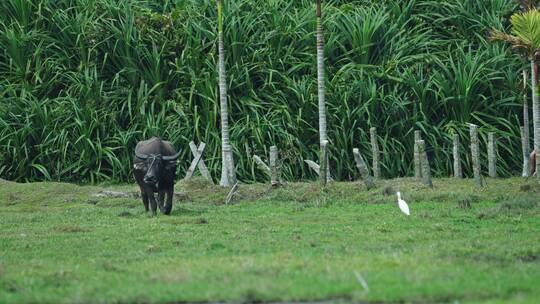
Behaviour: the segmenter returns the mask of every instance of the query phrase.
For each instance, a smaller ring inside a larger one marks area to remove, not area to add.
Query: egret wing
[[[403,213],[407,214],[405,215],[410,215],[410,211],[408,205],[405,201],[401,200],[399,200],[398,203],[399,207]]]

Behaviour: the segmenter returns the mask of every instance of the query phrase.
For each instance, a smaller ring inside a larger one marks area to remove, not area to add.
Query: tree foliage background
[[[0,3],[0,177],[16,180],[59,180],[85,182],[130,180],[133,149],[137,141],[156,135],[170,140],[183,152],[178,173],[185,172],[191,159],[188,141],[207,142],[206,161],[214,177],[219,177],[221,163],[217,69],[217,4],[212,0],[141,1],[136,0],[4,0]],[[479,124],[485,161],[487,132],[495,131],[499,138],[499,175],[520,174],[521,158],[519,132],[523,94],[520,71],[527,66],[503,45],[492,44],[486,38],[490,29],[508,30],[508,16],[520,8],[511,0],[355,0],[324,1],[323,13],[326,43],[328,128],[333,175],[342,181],[357,178],[351,149],[357,147],[370,160],[369,127],[378,127],[382,154],[382,174],[387,177],[410,175],[412,171],[414,129],[422,129],[435,176],[448,176],[451,172],[451,142],[453,133],[460,134],[465,172],[470,175],[468,123]],[[278,145],[284,158],[283,174],[289,181],[314,177],[302,159],[318,159],[315,30],[315,0],[226,0],[225,5],[225,40],[228,75],[231,136],[239,179],[247,182],[263,179],[250,156],[254,153],[267,156],[270,145]]]

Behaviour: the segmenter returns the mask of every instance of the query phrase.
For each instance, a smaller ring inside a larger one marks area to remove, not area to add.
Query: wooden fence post
[[[420,158],[421,156],[422,174],[422,178],[425,185],[431,188],[433,187],[431,176],[431,172],[429,163],[428,159],[424,140],[420,140],[416,142],[416,143],[418,147]]]
[[[458,134],[454,134],[453,139],[453,158],[454,162],[453,163],[454,173],[454,177],[457,178],[463,178],[463,174],[462,169],[460,154],[460,143],[459,136]]]
[[[481,169],[479,149],[478,132],[478,126],[470,123],[470,129],[471,147],[470,145],[472,160],[474,177],[477,187],[483,187],[483,182],[481,174]]]
[[[415,174],[415,178],[420,179],[422,178],[422,172],[421,161],[422,157],[419,151],[418,143],[421,139],[421,131],[416,129],[415,133],[414,148],[414,162]]]
[[[202,156],[202,154],[205,148],[205,143],[201,143],[199,147],[196,151],[195,156],[191,164],[186,173],[186,175],[184,179],[188,180],[191,179],[196,169],[200,163]]]
[[[269,162],[270,166],[268,166],[258,155],[253,155],[253,159],[257,165],[259,169],[265,173],[271,180],[272,187],[276,187],[284,184],[281,177],[281,165],[279,162],[279,155],[278,148],[275,146],[270,147],[270,148],[270,158]]]
[[[187,180],[191,179],[197,167],[198,168],[202,176],[210,182],[214,184],[211,176],[204,162],[203,155],[206,145],[204,142],[201,142],[198,147],[192,140],[189,144],[190,149],[194,158],[188,170],[184,179]]]
[[[380,152],[377,137],[377,130],[375,127],[371,127],[373,128],[370,128],[370,135],[372,151],[372,155],[373,159],[372,163],[373,173],[375,179],[380,179],[381,177],[380,162]]]
[[[270,161],[271,179],[271,183],[272,187],[278,187],[280,184],[280,175],[278,165],[278,150],[277,146],[271,146],[270,149]]]
[[[353,154],[355,159],[356,165],[368,190],[374,187],[374,182],[372,177],[370,176],[368,168],[362,156],[357,148],[353,148]]]
[[[229,178],[230,185],[233,186],[237,184],[237,181],[235,171],[234,173],[235,168],[233,166],[232,168],[233,160],[232,149],[230,145],[226,145],[224,148],[225,155],[226,159],[225,158],[226,164],[227,174]]]
[[[231,202],[238,189],[238,182],[235,182],[235,183],[231,188],[226,198],[225,203],[227,206]]]
[[[497,177],[496,168],[497,149],[496,142],[495,134],[491,131],[488,135],[488,150],[489,176],[493,178]]]
[[[311,160],[304,160],[304,161],[312,170],[316,172],[316,173],[320,178],[321,174],[321,166],[315,162]],[[326,178],[328,182],[334,181],[330,174],[329,170],[329,166],[327,166],[326,173]],[[328,144],[328,140],[326,144],[327,146]],[[321,145],[321,151],[322,149],[322,143]],[[328,156],[327,158],[327,163],[328,161]]]
[[[262,159],[258,156],[257,155],[253,155],[253,158],[255,162],[259,168],[261,170],[270,177],[271,177],[271,171],[270,167],[266,165]]]

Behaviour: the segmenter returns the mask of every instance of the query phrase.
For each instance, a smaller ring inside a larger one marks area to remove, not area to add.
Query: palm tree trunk
[[[221,118],[222,154],[222,171],[220,185],[223,187],[233,186],[230,176],[235,179],[236,176],[234,168],[234,161],[231,147],[230,149],[229,134],[227,94],[225,60],[223,34],[222,7],[222,0],[217,0],[218,12],[218,39],[219,75],[219,90]]]
[[[319,132],[320,142],[321,148],[324,141],[328,141],[327,132],[326,112],[325,97],[325,83],[324,60],[324,43],[322,23],[322,17],[321,0],[317,0],[316,6],[317,14],[317,28],[316,32],[317,48],[317,63],[318,101],[319,123]],[[329,179],[330,175],[330,166],[327,164],[326,170],[327,169],[326,175]]]
[[[527,94],[524,89],[523,113],[523,127],[522,136],[523,164],[523,168],[522,177],[529,177],[531,170],[530,165],[531,167],[530,160],[530,126]],[[527,86],[527,71],[523,69],[523,84],[525,90]]]
[[[535,148],[538,152],[540,147],[537,146],[540,141],[540,136],[539,132],[540,124],[540,106],[538,80],[538,65],[534,59],[531,59],[531,66],[532,74],[531,79],[533,102],[533,127],[534,125],[533,134],[534,138]],[[536,162],[536,168],[537,172],[540,172],[540,162]],[[537,177],[540,182],[540,174],[537,173]]]
[[[317,34],[316,32],[317,40],[317,63],[318,85],[318,99],[319,121],[320,143],[327,140],[326,123],[325,91],[324,51],[324,43],[322,23],[321,0],[317,0]]]

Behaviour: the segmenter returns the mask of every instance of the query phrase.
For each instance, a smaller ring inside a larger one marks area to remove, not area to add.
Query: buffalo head
[[[135,151],[136,157],[143,161],[143,162],[137,164],[135,168],[142,170],[146,172],[143,179],[144,182],[151,185],[157,185],[161,176],[162,176],[163,169],[169,167],[169,165],[175,165],[178,158],[181,152],[171,156],[164,156],[160,154],[146,154]]]

